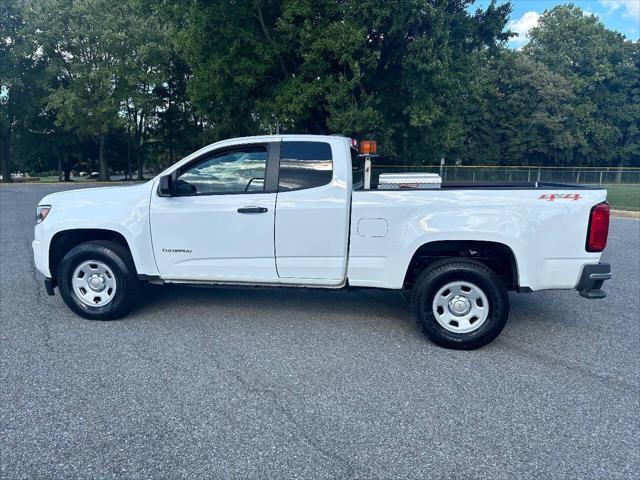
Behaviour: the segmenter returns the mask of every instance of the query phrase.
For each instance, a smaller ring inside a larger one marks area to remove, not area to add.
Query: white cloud
[[[628,17],[640,21],[640,0],[600,0],[600,3],[609,9],[609,13],[622,9],[624,9],[623,16]]]
[[[539,12],[533,11],[528,11],[519,19],[510,21],[507,26],[508,29],[518,34],[518,37],[510,38],[510,43],[515,46],[521,47],[528,42],[530,29],[537,26],[540,16]]]

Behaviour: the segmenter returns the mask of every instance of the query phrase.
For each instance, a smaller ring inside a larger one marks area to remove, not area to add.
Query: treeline
[[[469,12],[470,0],[281,0],[206,1],[202,0],[2,0],[0,11],[0,148],[3,178],[8,180],[10,171],[59,172],[68,179],[71,170],[99,171],[102,179],[119,170],[141,178],[147,170],[156,171],[209,142],[228,137],[266,133],[339,133],[354,137],[377,139],[388,162],[431,164],[443,157],[466,164],[499,164],[640,166],[640,44],[605,28],[598,19],[571,5],[559,6],[545,13],[530,34],[531,40],[520,52],[506,49],[510,4],[502,2]]]

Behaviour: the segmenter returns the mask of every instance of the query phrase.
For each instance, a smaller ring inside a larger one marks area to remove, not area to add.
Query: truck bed
[[[586,252],[585,245],[591,208],[606,199],[606,189],[595,187],[536,182],[500,184],[448,184],[439,189],[367,190],[354,191],[352,197],[350,248],[348,277],[350,284],[362,286],[383,286],[399,289],[404,283],[404,269],[419,246],[431,242],[454,240],[469,240],[500,243],[509,247],[518,261],[519,286],[530,290],[575,288],[583,265],[598,262],[601,254]]]

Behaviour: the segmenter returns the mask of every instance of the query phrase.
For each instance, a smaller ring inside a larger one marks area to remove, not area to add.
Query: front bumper
[[[601,289],[604,282],[612,277],[611,268],[610,264],[606,263],[585,265],[576,289],[582,297],[590,299],[600,299],[606,297],[606,292]]]
[[[53,280],[50,278],[45,277],[44,282],[45,289],[47,293],[50,297],[55,295],[54,288],[56,286]]]
[[[46,277],[50,276],[48,265],[47,251],[43,248],[43,244],[40,240],[36,239],[32,243],[33,256],[36,269],[40,272]]]
[[[38,271],[44,275],[44,283],[45,289],[48,295],[54,295],[55,280],[53,280],[50,276],[47,251],[42,248],[43,243],[39,240],[40,236],[39,230],[36,226],[35,233],[36,239],[32,242],[32,246],[35,266]]]

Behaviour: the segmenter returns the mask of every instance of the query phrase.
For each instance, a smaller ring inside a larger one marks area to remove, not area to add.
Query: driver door
[[[277,156],[277,144],[269,143],[237,146],[207,153],[182,167],[175,173],[175,191],[172,197],[159,196],[157,190],[152,193],[150,217],[153,249],[158,269],[162,279],[243,282],[278,282],[274,252],[274,221],[276,196],[275,179],[269,178],[267,165],[271,162],[270,151]]]

